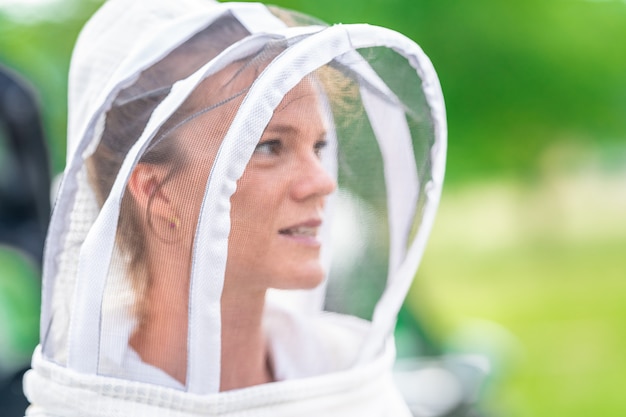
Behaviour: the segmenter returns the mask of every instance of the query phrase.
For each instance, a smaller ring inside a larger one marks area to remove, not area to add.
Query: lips
[[[301,226],[286,229],[282,229],[278,232],[284,235],[293,236],[314,237],[317,235],[318,227],[310,227]]]
[[[284,228],[279,230],[279,234],[289,237],[295,238],[310,239],[316,239],[318,234],[319,229],[321,225],[321,220],[317,219],[313,219],[307,221]]]

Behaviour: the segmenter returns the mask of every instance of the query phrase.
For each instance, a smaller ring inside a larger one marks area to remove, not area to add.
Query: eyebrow
[[[295,126],[291,124],[274,124],[270,123],[267,128],[267,132],[277,133],[282,134],[287,134],[291,133],[295,134],[299,133],[299,129]]]
[[[296,125],[292,124],[284,124],[281,123],[277,124],[269,124],[266,130],[266,133],[274,133],[282,135],[292,134],[297,135],[302,131]],[[327,129],[321,127],[318,137],[324,140],[327,134]]]

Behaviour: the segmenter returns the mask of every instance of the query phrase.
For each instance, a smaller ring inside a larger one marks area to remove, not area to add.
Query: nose
[[[322,164],[321,160],[316,156],[310,156],[300,160],[298,164],[293,169],[297,171],[297,175],[294,176],[294,180],[291,187],[291,195],[294,200],[301,201],[314,197],[324,197],[330,194],[336,189],[337,185],[335,180],[326,170]]]

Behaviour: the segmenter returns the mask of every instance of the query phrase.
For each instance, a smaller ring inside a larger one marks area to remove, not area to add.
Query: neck
[[[137,352],[143,361],[159,368],[177,380],[184,385],[186,381],[188,317],[189,281],[189,262],[183,257],[173,257],[169,255],[170,262],[165,269],[162,264],[157,268],[148,269],[149,279],[145,294],[139,296],[144,297],[139,316],[140,321],[129,342],[130,346]]]
[[[222,334],[221,341],[222,356],[220,390],[223,391],[266,383],[272,381],[272,376],[268,364],[268,355],[265,337],[263,332],[262,321],[265,297],[265,290],[253,290],[243,293],[239,287],[235,292],[227,284],[230,280],[226,280],[221,300],[222,326]]]
[[[139,355],[143,361],[159,368],[177,380],[182,384],[186,384],[187,356],[189,283],[189,261],[183,257],[169,256],[169,267],[164,269],[162,265],[150,271],[150,284],[144,295],[145,301],[139,325],[131,337],[129,344]],[[224,391],[266,383],[273,380],[268,364],[268,354],[262,322],[265,299],[265,289],[242,289],[241,285],[232,284],[235,280],[229,279],[227,274],[221,299],[221,313],[222,317],[220,390]]]

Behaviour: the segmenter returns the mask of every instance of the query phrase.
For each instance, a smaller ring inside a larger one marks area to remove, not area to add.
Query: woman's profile
[[[445,154],[445,120],[438,82],[427,58],[413,42],[390,30],[362,25],[326,26],[304,15],[256,4],[187,0],[179,2],[109,0],[83,29],[72,58],[67,163],[49,233],[45,261],[41,343],[25,381],[32,415],[311,415],[411,415],[391,380],[394,320],[417,267],[439,198]]]
[[[222,358],[221,389],[226,390],[272,381],[261,322],[267,288],[297,289],[317,287],[325,276],[319,257],[321,243],[317,234],[322,224],[325,199],[335,188],[335,182],[322,166],[321,155],[326,144],[326,126],[315,79],[311,76],[304,79],[283,98],[257,145],[231,199],[231,232],[221,301],[222,323]],[[204,81],[193,93],[183,112],[190,120],[165,129],[165,137],[158,136],[153,148],[146,152],[131,174],[123,200],[118,229],[118,241],[129,262],[125,275],[135,284],[138,321],[128,343],[144,362],[160,368],[184,386],[186,370],[186,344],[189,280],[195,230],[206,183],[225,132],[242,98],[237,92],[248,88],[256,74],[255,68],[242,71],[243,62],[230,66]],[[98,184],[117,173],[111,171],[113,150],[106,137],[92,157],[92,181]],[[115,155],[118,168],[125,154]]]

